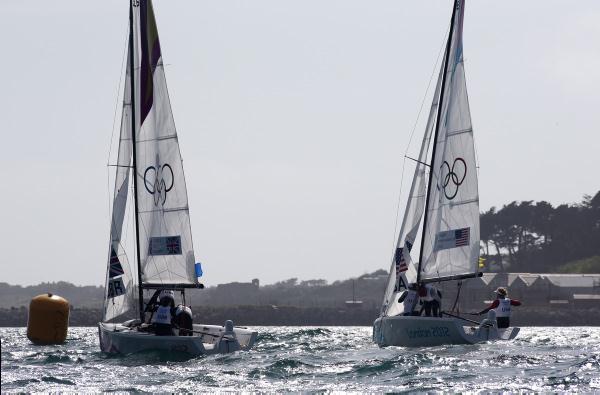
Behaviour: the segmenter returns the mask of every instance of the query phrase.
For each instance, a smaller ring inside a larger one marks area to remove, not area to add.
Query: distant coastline
[[[388,271],[380,270],[358,277],[328,284],[325,280],[300,281],[292,279],[269,285],[261,285],[258,278],[246,283],[237,282],[208,287],[188,294],[187,299],[195,314],[195,323],[220,324],[231,318],[237,326],[370,326],[378,316],[388,278]],[[484,273],[482,277],[463,281],[460,294],[460,311],[469,312],[482,310],[494,296],[494,290],[500,286],[509,288],[509,297],[522,301],[524,305],[513,310],[513,324],[520,326],[600,326],[600,274],[542,274],[520,273]],[[70,326],[95,326],[101,319],[101,309],[104,292],[103,287],[81,287],[68,283],[60,282],[24,287],[0,283],[0,326],[21,327],[27,325],[27,310],[30,301],[34,296],[48,292],[65,297],[71,304]],[[443,308],[449,310],[459,295],[456,283],[437,284],[443,294]],[[480,317],[466,316],[466,318],[479,320]]]
[[[363,308],[333,308],[278,306],[237,306],[233,307],[200,307],[194,308],[194,322],[206,324],[221,324],[227,319],[232,319],[236,325],[241,326],[371,326],[378,314],[378,310]],[[519,307],[514,309],[512,323],[517,326],[600,326],[600,307],[581,308],[567,307]],[[101,319],[101,309],[73,308],[70,315],[70,327],[83,327],[96,326]],[[27,325],[27,319],[28,309],[22,308],[0,308],[0,327],[23,327]],[[479,317],[468,316],[464,318],[479,320]]]

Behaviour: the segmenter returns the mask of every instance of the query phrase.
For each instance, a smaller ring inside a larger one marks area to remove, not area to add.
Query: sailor
[[[159,304],[158,302],[159,296],[162,291],[161,289],[160,289],[155,290],[155,291],[150,299],[146,305],[145,310],[144,308],[144,313],[148,312],[153,313],[157,308]]]
[[[419,301],[419,296],[417,290],[417,283],[411,283],[408,285],[408,289],[403,292],[398,301],[399,303],[403,303],[403,311],[404,311],[403,315],[407,316],[416,315],[415,309]]]
[[[161,336],[172,336],[174,335],[172,323],[174,308],[174,292],[171,290],[162,290],[159,296],[159,305],[153,315],[151,321],[153,325],[156,335]]]
[[[423,303],[423,308],[421,309],[425,311],[425,316],[429,317],[433,314],[434,317],[438,317],[440,314],[441,297],[441,293],[434,285],[430,284],[422,284],[419,289],[419,295]]]
[[[513,299],[512,300],[507,297],[508,295],[506,288],[502,287],[498,287],[495,292],[497,299],[486,308],[479,312],[478,315],[484,314],[491,310],[495,310],[497,323],[498,328],[508,328],[510,324],[511,306],[520,306],[521,302],[517,300]]]
[[[193,316],[191,308],[187,306],[181,304],[176,307],[173,320],[173,324],[179,328],[179,336],[193,336]]]

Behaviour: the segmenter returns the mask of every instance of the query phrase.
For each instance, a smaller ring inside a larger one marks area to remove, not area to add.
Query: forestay
[[[463,58],[462,33],[464,12],[464,1],[457,1],[456,18],[453,29],[443,96],[434,157],[431,169],[431,186],[424,230],[421,272],[420,278],[424,280],[442,277],[475,274],[477,270],[479,251],[479,212],[477,176],[472,127],[465,78]]]
[[[175,125],[168,95],[159,39],[151,0],[142,0],[134,3],[134,22],[135,64],[138,65],[137,85],[140,95],[138,101],[138,119],[141,126],[136,136],[136,166],[139,233],[138,239],[143,283],[180,284],[192,284],[197,282],[194,270],[194,255],[191,232],[186,185]]]
[[[410,253],[415,242],[422,220],[426,196],[427,176],[427,167],[426,163],[437,112],[442,76],[442,72],[440,71],[422,142],[404,215],[390,271],[390,275],[384,298],[382,314],[387,315],[396,315],[403,312],[403,306],[397,302],[399,292],[409,284],[416,281],[416,268]]]
[[[132,275],[126,254],[121,243],[124,218],[127,204],[132,155],[131,132],[131,92],[130,85],[126,84],[124,92],[121,124],[115,181],[114,193],[112,209],[110,239],[109,246],[104,305],[104,321],[108,321],[127,312],[135,305],[134,298]],[[129,61],[127,62],[127,79],[130,75]]]

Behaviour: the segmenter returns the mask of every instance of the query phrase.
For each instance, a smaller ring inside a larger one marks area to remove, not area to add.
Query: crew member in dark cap
[[[496,300],[486,308],[478,313],[478,315],[484,314],[493,309],[496,313],[496,317],[498,328],[508,328],[510,324],[511,306],[520,306],[521,302],[517,300],[512,299],[512,300],[508,298],[508,294],[506,288],[500,287],[495,290],[496,296]]]

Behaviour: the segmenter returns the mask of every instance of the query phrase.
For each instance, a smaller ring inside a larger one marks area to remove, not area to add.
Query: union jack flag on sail
[[[113,278],[124,274],[124,271],[117,255],[114,249],[115,248],[111,248],[110,264],[109,273],[109,278]]]

